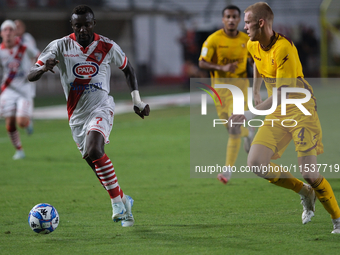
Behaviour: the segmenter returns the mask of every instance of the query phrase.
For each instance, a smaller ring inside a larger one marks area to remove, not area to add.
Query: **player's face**
[[[250,11],[245,13],[245,17],[244,18],[245,24],[244,28],[249,37],[251,41],[258,41],[260,34],[260,27],[258,21],[253,18],[252,11],[251,13]]]
[[[239,10],[230,9],[226,9],[222,18],[222,22],[223,22],[225,30],[232,32],[233,31],[237,30],[238,25],[241,19],[240,20],[240,15],[238,11]]]
[[[16,27],[16,35],[18,36],[22,36],[24,34],[25,30],[24,25],[23,26],[22,22],[18,21],[15,21]]]
[[[6,47],[10,47],[15,44],[16,34],[15,36],[15,31],[12,27],[8,26],[1,30],[1,36],[3,41],[6,46]]]
[[[93,30],[95,25],[95,21],[92,14],[91,13],[88,13],[79,15],[77,14],[73,14],[71,18],[71,22],[72,28],[74,32],[78,43],[82,45],[84,47],[88,46],[93,40],[94,36],[94,34]]]

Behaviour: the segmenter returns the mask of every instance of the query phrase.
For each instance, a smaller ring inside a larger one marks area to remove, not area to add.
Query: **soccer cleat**
[[[231,177],[232,172],[231,172],[229,167],[225,167],[228,169],[225,171],[222,172],[224,173],[220,173],[217,175],[217,179],[223,183],[223,184],[227,184]]]
[[[126,215],[125,219],[122,219],[121,223],[122,227],[130,227],[134,225],[134,218],[132,214],[131,209],[133,205],[134,200],[129,196],[128,195],[124,195],[126,196],[126,201],[124,205],[125,205],[126,211]]]
[[[20,150],[16,150],[15,155],[14,153],[13,160],[25,159],[23,158],[25,158],[25,154],[23,150],[21,148]]]
[[[309,184],[308,187],[309,190],[307,196],[300,195],[301,199],[301,204],[303,205],[302,222],[304,224],[305,224],[311,221],[311,218],[314,217],[315,207],[315,203],[316,197],[315,193],[313,189]]]
[[[336,218],[338,219],[332,219],[333,227],[333,231],[330,233],[335,234],[340,234],[340,218]]]
[[[26,128],[26,132],[28,135],[32,135],[34,130],[33,127],[33,122],[34,121],[30,120],[29,124]]]
[[[244,150],[247,152],[245,153],[249,153],[252,141],[253,141],[255,134],[255,128],[253,127],[248,127],[249,132],[247,137],[244,137]]]
[[[126,209],[122,201],[117,203],[113,203],[112,205],[113,211],[112,219],[114,222],[118,222],[124,218],[125,218],[126,214]]]

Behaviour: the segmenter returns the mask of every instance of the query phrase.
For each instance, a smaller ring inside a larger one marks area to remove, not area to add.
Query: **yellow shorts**
[[[306,116],[299,112],[295,114],[291,114],[284,116],[271,114],[267,116],[264,121],[264,125],[259,128],[257,134],[256,134],[252,144],[261,144],[271,149],[274,153],[272,159],[280,158],[287,147],[291,140],[293,140],[295,145],[295,151],[303,155],[317,155],[323,153],[322,134],[321,126],[317,112],[313,109],[307,109],[313,115]],[[292,119],[296,121],[296,122],[284,120]],[[275,119],[277,121],[268,121],[271,119]],[[295,126],[293,127],[283,127],[285,126]],[[293,125],[297,122],[296,126]]]
[[[214,93],[214,97],[216,102],[215,107],[216,107],[217,113],[220,119],[229,119],[233,112],[233,97],[230,91],[231,90],[220,88],[216,88],[216,91],[219,95],[221,99],[222,103],[222,106],[220,103],[216,95]],[[238,78],[240,79],[229,79],[235,82],[233,82],[234,84],[242,90],[244,97],[244,111],[248,110],[247,103],[248,98],[247,95],[248,91],[249,83],[248,79],[242,78]]]

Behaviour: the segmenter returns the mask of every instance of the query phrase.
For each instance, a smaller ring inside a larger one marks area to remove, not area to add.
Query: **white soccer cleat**
[[[248,127],[248,130],[249,132],[247,137],[244,137],[244,150],[247,152],[245,153],[249,153],[251,145],[251,144],[253,141],[255,134],[255,128],[253,127]]]
[[[16,150],[15,155],[14,153],[13,160],[25,159],[23,158],[25,158],[25,154],[23,150],[22,149],[20,150]]]
[[[338,219],[332,219],[333,227],[333,231],[330,233],[335,234],[340,234],[340,218],[336,218]]]
[[[315,193],[313,189],[309,184],[308,187],[308,195],[306,196],[300,195],[301,199],[301,204],[303,205],[302,222],[304,224],[305,224],[311,221],[311,218],[314,217],[315,207],[315,203],[316,197]]]
[[[114,222],[118,222],[124,218],[125,218],[126,214],[126,209],[122,201],[117,203],[112,203],[113,212],[112,219]]]
[[[220,172],[217,176],[217,179],[223,183],[223,184],[227,184],[230,179],[232,174],[231,170],[229,166],[226,166],[227,169],[221,173]]]
[[[131,196],[125,195],[126,199],[125,205],[126,211],[126,215],[125,219],[122,219],[121,223],[122,227],[130,227],[134,225],[134,218],[131,211],[133,204],[134,200],[130,197]]]

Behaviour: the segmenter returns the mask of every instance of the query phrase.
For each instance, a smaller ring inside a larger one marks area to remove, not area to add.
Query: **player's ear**
[[[93,21],[93,25],[95,28],[96,24],[96,19],[94,19]]]
[[[258,23],[260,28],[262,28],[264,25],[265,21],[263,19],[259,19]]]

